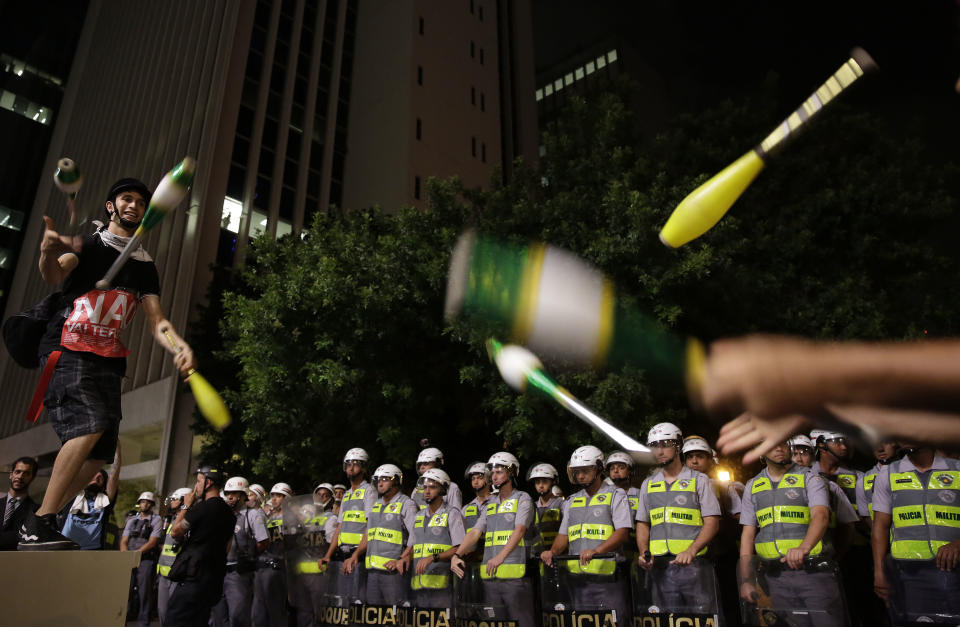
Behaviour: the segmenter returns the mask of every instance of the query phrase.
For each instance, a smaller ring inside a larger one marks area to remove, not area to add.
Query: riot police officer
[[[483,509],[490,500],[491,493],[490,473],[485,463],[477,461],[471,464],[464,473],[464,477],[470,484],[475,495],[473,499],[461,508],[464,519],[465,532],[469,533],[478,519]]]
[[[376,469],[373,476],[379,497],[367,515],[366,533],[356,551],[344,561],[342,569],[345,574],[350,574],[357,568],[359,557],[364,557],[367,574],[365,601],[371,605],[396,605],[407,598],[407,583],[403,576],[409,567],[413,552],[413,534],[416,515],[418,508],[412,500],[401,492],[403,476],[401,470],[393,464],[383,464]]]
[[[347,450],[343,460],[343,469],[350,484],[350,489],[343,493],[339,509],[337,529],[325,556],[318,561],[323,569],[332,560],[343,561],[352,555],[364,538],[367,530],[367,514],[372,508],[377,498],[377,489],[366,480],[367,465],[370,458],[364,449],[357,447]],[[362,596],[363,590],[347,578],[337,578],[339,589],[329,591],[345,598],[355,593]],[[330,567],[342,569],[342,564],[337,564]],[[337,486],[334,486],[334,495],[337,491]]]
[[[566,567],[575,575],[585,575],[573,589],[575,608],[585,608],[603,598],[604,606],[616,610],[617,624],[626,624],[627,604],[624,585],[615,581],[616,561],[612,559],[593,559],[594,555],[618,551],[629,537],[629,531],[633,526],[633,516],[624,490],[603,481],[604,455],[597,447],[588,445],[575,449],[566,467],[570,483],[582,488],[563,503],[563,516],[559,532],[550,548],[542,553],[540,558],[547,566],[551,566],[554,556],[564,553],[568,548],[571,555],[579,555],[579,561],[566,561]]]
[[[180,540],[170,535],[170,528],[177,512],[183,503],[183,497],[192,491],[188,488],[178,488],[167,498],[168,512],[164,520],[164,535],[161,550],[157,562],[158,583],[157,588],[157,607],[161,625],[166,619],[166,612],[170,594],[175,585],[167,577],[182,543]]]
[[[641,487],[641,497],[637,513],[637,541],[640,567],[650,572],[656,559],[658,569],[651,574],[655,597],[662,611],[670,611],[674,608],[704,607],[717,605],[715,589],[707,590],[702,588],[698,569],[689,568],[695,558],[706,554],[708,545],[718,532],[721,508],[707,475],[684,466],[681,449],[683,440],[682,431],[673,423],[659,423],[648,431],[647,443],[653,450],[659,469],[655,474],[645,479]]]
[[[325,482],[320,484],[314,489],[313,496],[314,503],[319,507],[321,511],[327,511],[332,512],[334,505],[333,485]]]
[[[498,452],[491,456],[487,463],[493,486],[499,492],[481,513],[472,530],[468,532],[451,561],[451,569],[459,578],[465,575],[463,556],[469,552],[480,537],[485,537],[483,560],[480,571],[483,582],[484,600],[492,605],[503,606],[520,627],[534,627],[533,586],[527,574],[527,547],[536,540],[534,525],[534,505],[530,495],[516,488],[520,470],[519,460],[509,452]]]
[[[418,481],[427,507],[419,511],[414,524],[413,575],[411,586],[415,594],[414,605],[419,608],[450,608],[452,601],[452,585],[449,563],[465,535],[463,517],[458,509],[447,504],[442,498],[451,482],[446,472],[437,468],[425,470]]]
[[[278,482],[270,489],[270,508],[266,515],[267,519],[266,528],[269,537],[266,549],[259,555],[254,576],[254,588],[252,610],[252,620],[254,627],[285,627],[287,620],[287,611],[286,604],[287,596],[283,538],[283,500],[293,496],[292,488],[284,482]]]
[[[438,448],[432,447],[428,447],[421,450],[416,461],[416,469],[418,477],[423,475],[425,471],[431,468],[442,468],[444,464],[444,459],[443,454]],[[460,489],[452,480],[444,500],[446,504],[455,508],[460,508],[462,504],[462,495]],[[426,508],[426,503],[423,497],[423,492],[419,485],[418,480],[418,486],[414,488],[412,496],[414,501],[420,509]]]
[[[752,582],[757,579],[756,573],[745,572],[757,564],[752,558],[755,552],[769,588],[772,607],[824,612],[816,624],[842,625],[847,618],[835,573],[808,568],[807,557],[825,558],[823,539],[828,527],[830,516],[829,493],[824,478],[793,463],[787,443],[783,442],[772,449],[765,457],[765,468],[747,483],[743,497],[740,521],[742,528],[740,553],[743,583],[741,595],[750,602],[755,602],[760,592]],[[798,615],[793,620],[803,620]],[[807,617],[812,625],[814,619]]]
[[[874,524],[872,538],[874,562],[874,586],[877,595],[890,602],[894,622],[926,622],[939,613],[941,619],[955,624],[960,616],[960,528],[960,460],[942,456],[931,447],[908,442],[900,442],[907,456],[882,467],[873,484],[873,500]],[[888,570],[884,571],[884,561],[888,551],[892,559]]]
[[[223,487],[224,499],[236,515],[232,542],[227,554],[222,599],[213,609],[214,625],[244,626],[251,624],[252,601],[254,594],[254,580],[257,563],[257,556],[266,549],[270,538],[267,528],[267,519],[263,511],[258,508],[250,509],[247,505],[249,483],[244,477],[236,476],[228,479]]]
[[[131,578],[131,590],[136,589],[139,601],[138,624],[144,626],[149,626],[157,567],[158,547],[162,530],[162,520],[153,510],[156,504],[156,498],[152,492],[144,492],[138,496],[139,513],[128,520],[123,531],[120,546],[120,551],[137,551],[141,553],[140,564],[133,572]]]
[[[559,531],[562,515],[563,499],[553,495],[553,489],[558,483],[559,475],[557,471],[550,463],[539,463],[532,467],[527,475],[527,483],[532,482],[537,495],[535,503],[536,509],[535,526],[540,539],[540,551],[550,549]]]

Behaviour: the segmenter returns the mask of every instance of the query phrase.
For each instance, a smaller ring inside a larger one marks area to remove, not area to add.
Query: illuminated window
[[[588,75],[594,73],[596,69],[593,61],[586,63],[586,74]]]
[[[542,88],[536,90],[536,101],[538,101],[542,100],[544,96],[543,90]]]
[[[5,228],[17,231],[21,231],[23,226],[24,216],[22,212],[0,205],[0,228]]]
[[[564,77],[564,85],[567,86],[571,85],[574,81],[573,74],[571,73],[567,73]]]
[[[580,80],[585,77],[584,76],[584,70],[583,66],[581,66],[576,69],[574,73],[575,77],[575,80]]]
[[[560,91],[563,87],[563,83],[562,79],[556,79],[553,84],[554,86],[554,90],[556,91]]]
[[[613,49],[607,53],[607,61],[610,63],[617,61],[618,57],[616,49]]]
[[[554,92],[552,83],[545,86],[545,96],[549,96],[553,94],[553,92]]]
[[[236,234],[239,230],[240,224],[240,220],[242,213],[242,203],[238,200],[227,196],[224,200],[221,223],[221,227]]]

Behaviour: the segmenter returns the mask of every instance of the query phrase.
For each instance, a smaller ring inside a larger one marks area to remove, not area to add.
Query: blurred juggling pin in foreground
[[[113,279],[133,252],[137,249],[145,233],[153,228],[186,197],[193,179],[197,161],[190,157],[185,157],[182,161],[164,176],[153,193],[148,207],[140,224],[120,255],[110,267],[105,275],[95,286],[99,289],[108,289]]]
[[[637,311],[618,299],[613,284],[598,270],[569,252],[540,243],[521,246],[509,244],[468,231],[462,235],[453,252],[448,280],[445,313],[448,320],[461,316],[479,318],[492,322],[509,334],[512,342],[526,346],[540,354],[585,367],[614,367],[628,363],[643,368],[650,378],[667,385],[684,386],[693,399],[698,397],[705,359],[704,347],[696,338],[685,338],[666,332],[657,321]]]
[[[653,464],[654,460],[651,450],[593,412],[567,390],[554,381],[543,369],[542,363],[532,352],[520,346],[514,345],[503,345],[495,339],[489,339],[487,343],[487,351],[506,383],[519,392],[524,393],[531,387],[540,391],[582,420],[608,437],[619,447],[628,452],[635,461],[642,464]]]

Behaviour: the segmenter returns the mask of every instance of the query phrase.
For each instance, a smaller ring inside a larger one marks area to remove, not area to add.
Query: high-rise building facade
[[[343,206],[349,210],[378,205],[389,212],[406,205],[425,207],[426,182],[429,177],[459,176],[468,187],[486,187],[489,183],[493,165],[502,165],[508,174],[514,157],[536,158],[537,135],[535,103],[533,97],[533,57],[529,2],[521,1],[472,0],[395,2],[388,0],[366,0],[360,3],[357,36],[360,45],[356,49]]]
[[[188,200],[147,235],[145,246],[157,262],[161,280],[161,304],[174,326],[187,333],[197,305],[204,302],[213,264],[242,265],[250,238],[262,233],[272,237],[299,236],[315,214],[336,206],[350,210],[376,203],[389,208],[416,201],[416,177],[460,175],[471,185],[486,185],[495,164],[521,154],[536,156],[535,101],[527,3],[489,0],[385,3],[374,0],[220,0],[135,3],[118,0],[91,0],[42,171],[52,172],[58,156],[70,155],[86,175],[78,201],[98,212],[110,182],[122,176],[137,176],[152,186],[185,155],[197,157],[199,166]],[[165,347],[158,345],[139,316],[124,337],[131,350],[124,387],[121,432],[125,479],[152,480],[161,492],[183,484],[199,445],[192,431],[194,404]],[[0,465],[26,454],[41,457],[41,468],[50,466],[60,444],[44,416],[35,426],[22,420],[40,373],[21,368],[0,353],[0,384],[5,401],[0,407]],[[407,117],[382,117],[377,86],[370,84],[377,54],[407,57],[407,78],[420,76],[423,85],[406,85]],[[21,249],[4,317],[32,305],[53,289],[40,281],[35,244]],[[407,12],[409,49],[385,51],[383,38],[393,37],[378,10]],[[62,223],[66,214],[62,196],[50,185],[35,185],[32,206]],[[23,224],[24,242],[40,242],[43,224],[37,215]],[[378,193],[363,199],[350,191],[351,181],[367,181]],[[400,135],[408,135],[409,144],[401,150]],[[421,120],[419,140],[415,139],[417,117]]]
[[[0,3],[0,268],[0,311],[3,311],[16,269],[16,263],[23,241],[25,227],[32,215],[31,209],[37,186],[46,173],[42,169],[62,100],[65,87],[87,8],[87,1],[39,0],[29,3]]]

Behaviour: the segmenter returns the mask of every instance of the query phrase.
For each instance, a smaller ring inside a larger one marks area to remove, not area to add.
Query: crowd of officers
[[[319,599],[346,598],[371,606],[450,607],[454,583],[471,571],[478,572],[486,605],[503,608],[518,627],[540,624],[534,580],[547,569],[560,568],[583,579],[572,591],[571,608],[590,608],[601,602],[617,623],[626,624],[632,614],[715,615],[715,624],[748,624],[762,617],[763,608],[793,610],[789,624],[802,624],[805,610],[811,624],[891,624],[885,602],[894,602],[909,615],[937,619],[960,616],[960,581],[956,570],[960,546],[960,463],[927,447],[884,442],[875,449],[876,465],[865,472],[848,467],[852,450],[843,434],[823,430],[795,436],[766,454],[761,472],[744,484],[718,476],[716,454],[704,437],[684,437],[676,425],[664,422],[650,429],[647,440],[657,462],[642,482],[630,454],[584,446],[572,452],[566,471],[574,492],[564,499],[557,469],[546,462],[532,465],[522,485],[519,460],[507,451],[470,465],[463,475],[471,497],[467,503],[443,466],[443,454],[436,448],[425,448],[415,462],[419,479],[410,497],[402,491],[403,473],[395,464],[379,465],[368,482],[369,455],[363,448],[351,448],[343,458],[346,485],[319,484],[305,507],[286,483],[275,483],[269,492],[239,476],[222,482],[222,496],[237,516],[220,599],[211,612],[210,625],[320,625]],[[179,541],[167,533],[158,558],[160,618],[163,622],[168,585],[163,582],[177,555]],[[631,567],[647,582],[642,602],[623,585]],[[124,543],[141,537],[146,522],[125,528]],[[178,490],[168,499],[172,512],[181,505],[184,491]],[[306,550],[290,551],[291,533]],[[292,584],[288,574],[305,575]]]

